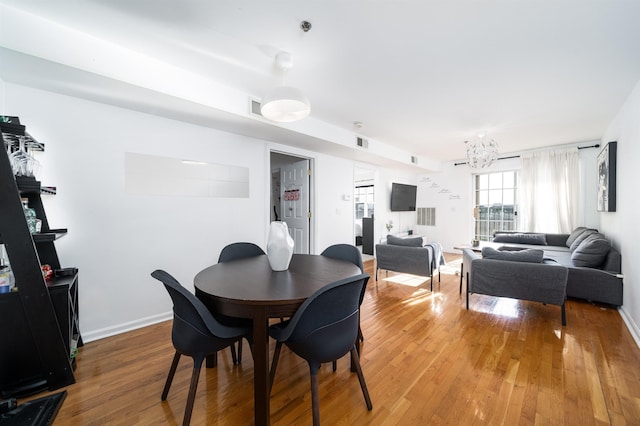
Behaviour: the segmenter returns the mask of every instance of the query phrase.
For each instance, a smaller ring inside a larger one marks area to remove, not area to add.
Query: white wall
[[[43,165],[39,179],[46,185],[58,186],[58,195],[43,198],[51,227],[68,228],[70,233],[55,243],[63,266],[77,266],[80,271],[80,327],[86,342],[170,317],[170,300],[162,286],[148,275],[156,268],[166,269],[187,287],[193,288],[193,277],[197,272],[216,261],[222,246],[235,241],[253,241],[264,248],[269,218],[269,149],[286,151],[287,147],[211,129],[4,82],[3,114],[19,116],[29,132],[46,145],[46,151],[38,156]],[[124,152],[132,152],[246,167],[250,169],[250,198],[208,198],[133,196],[124,192]],[[342,193],[353,194],[353,166],[351,162],[333,157],[289,149],[292,153],[312,157],[316,162],[316,231],[315,252],[334,242],[351,242],[353,234],[353,214],[350,201],[341,200]]]
[[[389,234],[385,226],[389,221],[393,221],[393,227],[390,232],[392,234],[406,233],[408,229],[416,230],[417,216],[416,212],[399,212],[390,210],[391,190],[393,182],[411,185],[417,185],[418,175],[406,174],[388,170],[378,170],[375,177],[374,235],[374,245]]]
[[[622,253],[622,271],[624,275],[624,282],[623,305],[621,313],[640,347],[640,266],[637,261],[640,255],[640,227],[637,219],[640,206],[637,187],[638,171],[637,167],[640,160],[640,107],[640,82],[638,82],[618,114],[610,125],[602,139],[602,144],[612,141],[618,141],[617,164],[617,193],[616,212],[600,213],[600,229]]]

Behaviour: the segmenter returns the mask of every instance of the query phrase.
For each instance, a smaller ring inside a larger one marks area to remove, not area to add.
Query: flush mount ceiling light
[[[469,141],[465,141],[466,146],[466,153],[469,166],[473,168],[482,168],[490,166],[497,158],[498,154],[498,146],[496,142],[485,134],[479,134],[475,140]]]
[[[300,120],[308,116],[310,112],[310,103],[308,99],[301,90],[290,86],[286,86],[286,72],[293,67],[292,55],[287,52],[279,52],[276,56],[276,66],[284,72],[284,85],[272,89],[262,98],[261,107],[261,114],[268,119],[277,122],[291,122]]]

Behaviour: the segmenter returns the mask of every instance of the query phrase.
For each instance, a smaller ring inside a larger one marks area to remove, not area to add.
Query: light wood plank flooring
[[[582,301],[567,301],[567,326],[562,328],[559,307],[472,294],[470,311],[465,310],[464,299],[458,292],[460,255],[448,255],[448,265],[442,268],[442,281],[430,293],[428,279],[384,272],[375,283],[373,261],[367,262],[366,269],[372,276],[362,308],[362,328],[366,339],[362,347],[362,366],[373,403],[373,411],[367,411],[355,374],[350,373],[348,356],[339,362],[335,374],[328,364],[320,372],[321,421],[326,425],[369,424],[379,425],[468,424],[514,425],[545,424],[591,425],[595,424],[640,425],[640,352],[616,310]],[[56,419],[56,425],[120,425],[181,424],[192,365],[189,358],[182,359],[166,403],[159,400],[173,354],[170,338],[171,322],[167,322],[91,343],[80,349],[76,373],[77,383],[66,388],[69,394]],[[251,424],[253,420],[252,360],[246,344],[242,365],[233,367],[228,350],[220,354],[218,368],[202,370],[191,424]],[[311,424],[310,388],[307,365],[285,348],[282,353],[271,400],[272,424]],[[158,292],[166,292],[159,284]]]

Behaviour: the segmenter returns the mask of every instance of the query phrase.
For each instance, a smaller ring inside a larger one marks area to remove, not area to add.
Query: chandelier
[[[467,145],[466,151],[467,159],[469,166],[473,168],[482,168],[490,166],[497,158],[498,152],[498,145],[493,139],[484,134],[480,134],[475,140],[469,141],[464,141]]]

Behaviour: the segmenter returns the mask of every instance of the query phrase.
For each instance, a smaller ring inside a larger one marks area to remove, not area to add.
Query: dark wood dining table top
[[[276,305],[290,304],[299,305],[317,290],[328,284],[341,279],[360,274],[360,269],[353,264],[319,255],[299,255],[295,254],[292,258],[289,268],[284,271],[272,271],[266,255],[220,263],[211,266],[198,273],[194,280],[195,286],[199,291],[215,298],[220,302],[225,301],[250,305]]]

